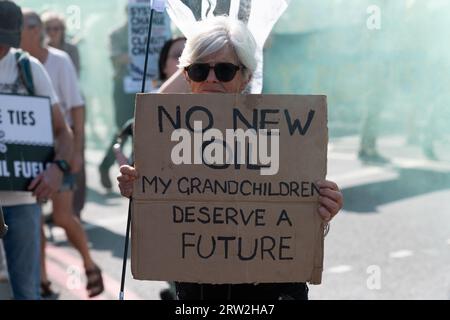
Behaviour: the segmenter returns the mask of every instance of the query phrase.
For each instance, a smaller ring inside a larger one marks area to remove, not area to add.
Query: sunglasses
[[[217,79],[222,82],[228,82],[234,79],[235,75],[236,75],[237,71],[242,68],[231,63],[218,63],[212,66],[207,63],[195,63],[185,68],[190,79],[196,82],[201,82],[205,81],[208,77],[210,69],[214,69],[214,72]]]

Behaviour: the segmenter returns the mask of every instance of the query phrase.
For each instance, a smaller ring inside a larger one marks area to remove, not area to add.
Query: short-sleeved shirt
[[[44,64],[44,66],[48,73],[60,102],[60,107],[66,121],[69,126],[73,125],[71,114],[71,109],[76,106],[80,107],[84,107],[84,102],[82,98],[78,84],[77,74],[74,66],[68,54],[65,52],[56,48],[48,47],[48,56]]]
[[[0,93],[17,94],[27,95],[28,93],[25,87],[19,79],[19,74],[15,54],[18,49],[11,48],[9,52],[0,60]],[[30,63],[34,87],[36,95],[49,97],[52,105],[58,103],[58,98],[52,86],[50,78],[43,65],[36,59],[30,56]],[[3,206],[10,206],[36,203],[36,198],[31,195],[31,192],[22,192],[0,191],[0,204]]]

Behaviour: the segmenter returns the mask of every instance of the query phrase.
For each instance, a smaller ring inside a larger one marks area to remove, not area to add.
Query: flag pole
[[[144,67],[144,71],[142,84],[141,93],[144,93],[145,91],[146,79],[148,63],[148,58],[149,50],[151,35],[152,27],[152,23],[154,11],[153,7],[151,10],[150,17],[149,25],[148,30],[147,42],[146,49],[146,53]]]
[[[125,240],[122,271],[120,291],[119,296],[119,300],[124,300],[124,290],[126,270],[126,266],[128,254],[129,237],[130,231],[131,219],[132,197],[130,197],[129,201],[127,222]],[[147,40],[146,49],[145,61],[144,68],[142,83],[141,93],[145,93],[146,78],[147,74],[148,60],[149,49],[151,36],[153,16],[154,12],[152,0],[150,0],[151,11],[150,15]]]

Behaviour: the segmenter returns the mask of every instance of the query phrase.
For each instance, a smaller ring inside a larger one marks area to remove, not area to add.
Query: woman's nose
[[[216,77],[215,72],[213,68],[211,68],[210,67],[208,76],[206,80],[208,82],[219,82]]]

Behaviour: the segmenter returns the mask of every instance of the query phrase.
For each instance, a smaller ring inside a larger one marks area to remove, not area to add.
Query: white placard
[[[144,71],[147,37],[148,37],[148,29],[151,9],[152,9],[150,1],[134,0],[130,0],[128,7],[128,52],[130,59],[130,63],[128,69],[128,75],[129,79],[126,84],[124,82],[124,88],[127,93],[136,93],[141,91],[141,86],[136,84],[142,83]],[[147,83],[158,78],[158,60],[161,49],[166,41],[171,38],[170,20],[166,12],[153,12],[152,29],[149,50],[147,73]]]
[[[31,145],[48,146],[53,146],[54,140],[52,126],[52,118],[50,100],[46,97],[38,97],[14,95],[0,94],[0,139],[2,143]]]

